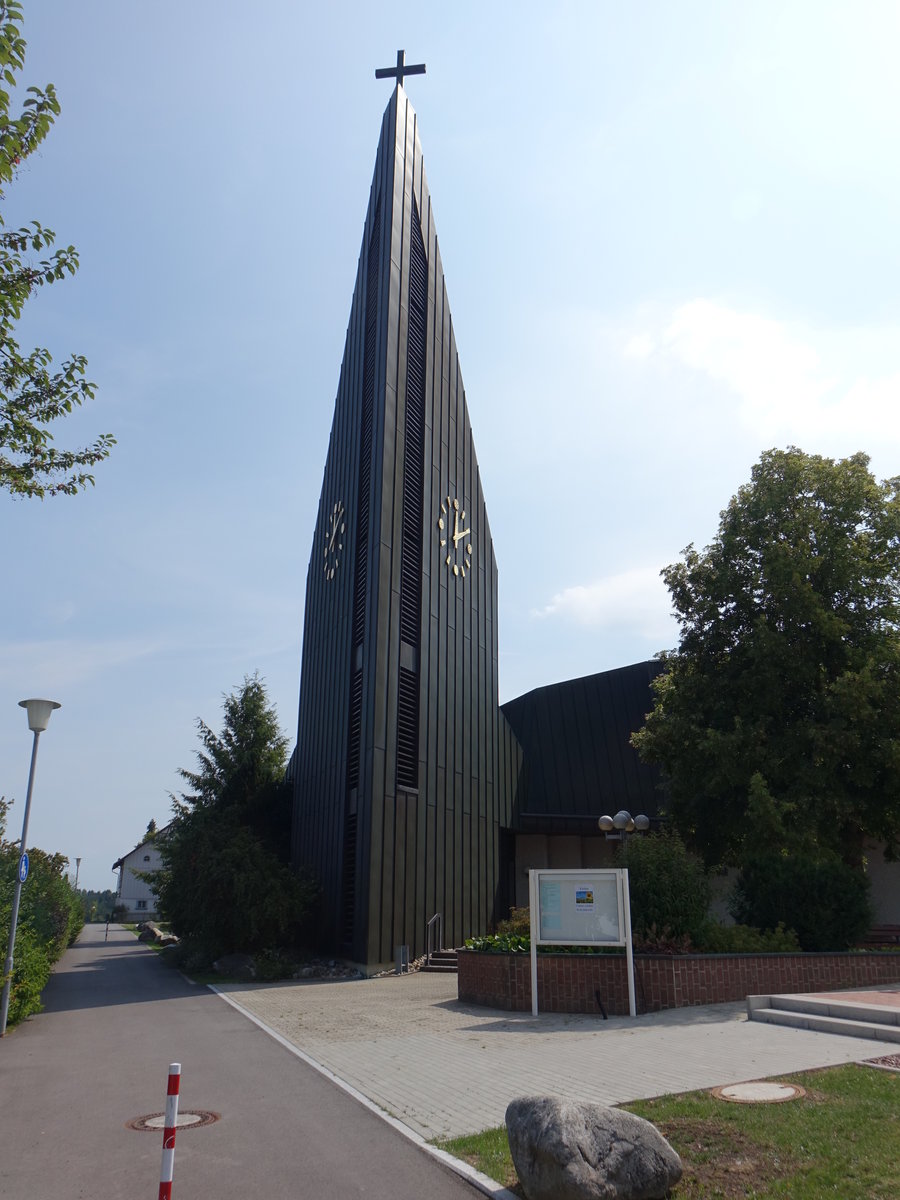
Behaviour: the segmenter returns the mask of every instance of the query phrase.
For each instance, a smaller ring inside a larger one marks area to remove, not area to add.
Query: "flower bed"
[[[888,952],[690,955],[634,955],[637,1012],[743,1000],[747,995],[785,992],[800,993],[900,983],[900,954]],[[608,1015],[625,1015],[629,1012],[625,955],[569,955],[541,953],[537,958],[539,1011],[556,1012],[601,1013],[601,1005]],[[458,996],[461,1001],[507,1010],[531,1011],[530,954],[487,953],[463,949],[458,952]]]

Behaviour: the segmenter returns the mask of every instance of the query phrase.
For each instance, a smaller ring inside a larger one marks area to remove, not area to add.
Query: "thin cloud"
[[[34,689],[69,687],[95,677],[109,670],[150,657],[167,647],[162,639],[128,639],[95,641],[90,640],[54,639],[50,640],[15,643],[0,643],[0,673],[10,683],[22,678]]]
[[[846,452],[900,438],[900,364],[896,350],[886,374],[859,375],[859,362],[867,360],[867,342],[900,342],[897,330],[871,331],[798,329],[760,314],[739,311],[714,300],[696,299],[676,308],[664,325],[661,344],[671,358],[721,384],[741,399],[739,415],[743,424],[762,438],[797,440],[804,448],[810,436],[844,443]],[[844,356],[851,365],[849,369],[840,361]]]
[[[588,628],[597,629],[613,627],[627,628],[643,637],[658,640],[661,644],[674,640],[676,632],[668,592],[660,576],[659,567],[635,568],[585,584],[572,586],[556,594],[544,608],[532,613],[538,618],[557,618]]]

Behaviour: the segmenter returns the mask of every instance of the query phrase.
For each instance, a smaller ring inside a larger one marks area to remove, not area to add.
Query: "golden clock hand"
[[[455,532],[453,536],[454,543],[454,547],[457,542],[462,538],[471,533],[468,528],[461,531]]]

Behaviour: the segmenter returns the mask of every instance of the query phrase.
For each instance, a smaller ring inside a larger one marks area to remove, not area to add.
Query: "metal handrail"
[[[435,913],[433,917],[427,922],[426,931],[427,936],[426,943],[426,965],[430,965],[432,956],[435,950],[443,950],[443,934],[442,913]],[[435,926],[438,930],[437,937],[437,948],[433,946]]]

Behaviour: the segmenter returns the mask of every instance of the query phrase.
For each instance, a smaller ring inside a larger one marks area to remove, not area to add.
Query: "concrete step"
[[[881,1041],[900,1043],[900,1028],[876,1023],[857,1021],[772,1008],[759,1009],[751,1016],[752,1020],[798,1028],[864,1038]]]
[[[900,1010],[827,999],[780,995],[776,996],[748,996],[748,1017],[752,1020],[823,1032],[828,1032],[877,1040],[900,1043]]]
[[[429,962],[420,969],[427,972],[458,973],[458,958],[455,950],[441,950],[432,952],[431,957]]]

